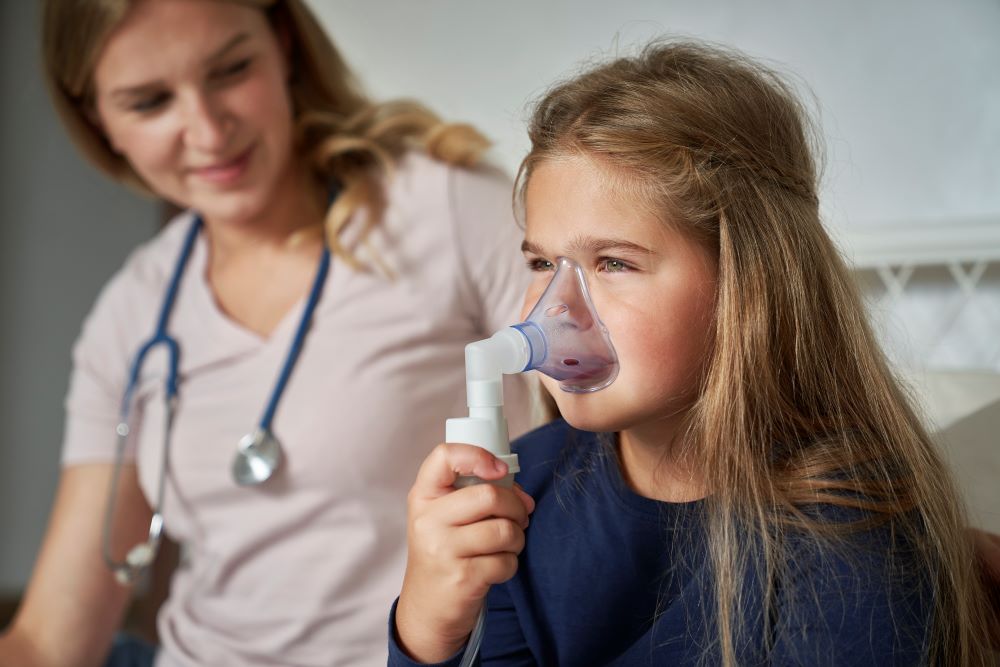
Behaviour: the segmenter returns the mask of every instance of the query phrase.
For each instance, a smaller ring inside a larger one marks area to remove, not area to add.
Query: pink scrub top
[[[495,171],[457,169],[416,154],[406,156],[386,188],[388,209],[370,236],[372,254],[389,270],[354,271],[335,257],[305,343],[272,423],[286,455],[283,469],[263,487],[239,487],[229,472],[239,439],[256,426],[286,354],[305,300],[265,339],[236,324],[220,310],[205,279],[207,250],[204,233],[197,238],[168,326],[181,347],[179,401],[170,450],[164,512],[166,532],[183,545],[184,558],[157,622],[162,644],[158,667],[189,665],[384,665],[386,661],[386,614],[400,588],[405,561],[406,496],[422,459],[443,438],[445,418],[466,415],[463,346],[516,321],[529,273],[518,250],[522,235],[511,214],[511,182]],[[135,251],[101,293],[75,346],[62,460],[64,465],[113,461],[116,426],[130,358],[151,333],[192,213],[174,219],[159,235]],[[137,458],[142,488],[151,505],[155,499],[162,462],[164,358],[152,355],[141,376],[129,457]],[[508,378],[506,396],[512,438],[527,429],[528,397],[522,379]]]

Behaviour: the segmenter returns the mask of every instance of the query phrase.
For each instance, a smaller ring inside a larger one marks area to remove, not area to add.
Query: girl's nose
[[[561,318],[563,326],[571,327],[584,332],[593,326],[594,320],[589,308],[579,293],[573,290],[561,291],[559,291],[557,302],[545,310],[546,317],[557,317]]]
[[[553,278],[554,284],[550,284],[549,288],[552,292],[549,306],[544,313],[546,317],[560,317],[565,326],[569,326],[584,332],[594,326],[594,318],[584,292],[585,286],[583,271],[576,265],[560,258],[557,273]]]

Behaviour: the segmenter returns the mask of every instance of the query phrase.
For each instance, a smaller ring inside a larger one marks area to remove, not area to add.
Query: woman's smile
[[[216,185],[228,186],[238,183],[249,169],[255,146],[251,146],[231,159],[212,163],[206,166],[189,169],[190,174],[203,181]]]

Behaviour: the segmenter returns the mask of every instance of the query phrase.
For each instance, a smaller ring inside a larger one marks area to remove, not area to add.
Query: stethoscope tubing
[[[292,342],[260,421],[259,428],[265,431],[270,431],[274,415],[296,362],[303,346],[306,335],[311,324],[312,316],[321,296],[329,269],[331,258],[329,249],[324,245],[317,272],[295,334]]]
[[[162,464],[163,468],[158,485],[156,499],[145,545],[150,554],[155,555],[163,530],[162,507],[165,492],[167,456],[178,392],[179,344],[166,330],[182,277],[202,225],[201,217],[196,216],[188,231],[161,307],[154,335],[139,348],[132,362],[120,410],[119,422],[116,428],[117,438],[115,458],[102,531],[102,556],[107,565],[122,583],[132,582],[145,563],[134,563],[131,558],[135,552],[134,547],[123,562],[112,558],[112,530],[115,506],[126,447],[130,433],[129,420],[142,367],[148,354],[159,345],[167,348],[168,364],[165,392],[166,403],[164,437],[162,447]]]

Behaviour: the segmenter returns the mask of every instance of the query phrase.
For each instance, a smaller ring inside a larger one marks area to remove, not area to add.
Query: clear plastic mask
[[[571,259],[559,256],[554,276],[524,322],[514,325],[528,340],[531,349],[529,362],[525,370],[537,370],[557,380],[561,389],[571,393],[584,393],[597,391],[610,385],[618,375],[619,366],[616,353],[607,330],[598,315],[590,297],[582,268]]]

